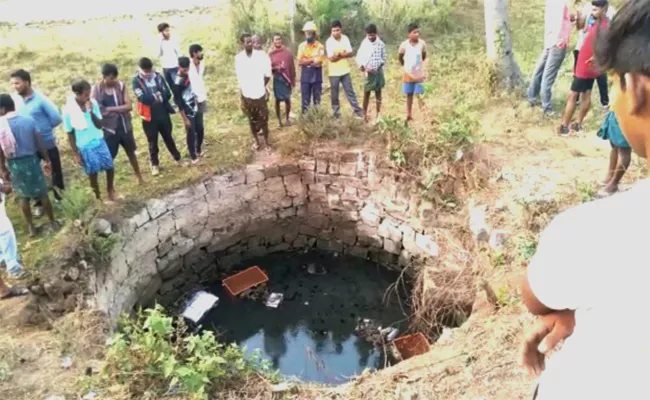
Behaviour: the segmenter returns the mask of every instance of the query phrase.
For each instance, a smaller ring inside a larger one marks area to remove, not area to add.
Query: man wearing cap
[[[316,40],[317,29],[316,25],[313,21],[309,21],[304,25],[303,30],[306,40],[299,45],[298,52],[298,59],[301,70],[301,84],[302,112],[305,113],[312,102],[314,106],[320,105],[322,90],[322,68],[325,55],[325,48],[320,42]]]

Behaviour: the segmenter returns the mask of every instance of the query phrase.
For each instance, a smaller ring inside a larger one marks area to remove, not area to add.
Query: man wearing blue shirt
[[[43,144],[48,154],[51,163],[52,183],[54,187],[54,197],[56,201],[61,199],[59,191],[64,191],[64,185],[63,174],[59,150],[56,143],[54,129],[61,124],[62,120],[59,112],[55,105],[44,95],[37,91],[33,90],[31,83],[31,77],[30,73],[22,69],[14,71],[11,75],[11,83],[15,91],[13,98],[18,114],[26,117],[30,117],[34,120],[41,135]],[[35,204],[34,214],[38,216],[42,215],[42,206],[39,200]]]

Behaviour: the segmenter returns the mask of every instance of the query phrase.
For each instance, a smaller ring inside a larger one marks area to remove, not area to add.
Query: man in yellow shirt
[[[336,119],[340,116],[339,86],[342,85],[346,96],[356,116],[362,118],[363,112],[358,103],[350,75],[351,71],[349,64],[348,59],[354,56],[353,50],[349,38],[342,34],[342,23],[338,20],[334,20],[331,25],[331,35],[326,42],[326,46],[327,56],[329,60],[329,76],[331,87],[331,101],[333,112]]]
[[[312,102],[314,106],[320,105],[322,90],[322,68],[325,56],[325,48],[316,38],[317,29],[316,25],[313,21],[309,21],[304,26],[303,30],[306,40],[299,45],[298,52],[298,61],[301,68],[301,86],[302,112],[305,113]]]

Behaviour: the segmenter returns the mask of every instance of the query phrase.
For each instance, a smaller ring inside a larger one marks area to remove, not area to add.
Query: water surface
[[[378,369],[383,368],[387,362],[385,354],[354,334],[357,318],[371,318],[384,326],[407,327],[404,315],[407,311],[404,298],[399,299],[394,290],[386,295],[387,288],[398,279],[398,274],[370,262],[350,257],[340,257],[318,252],[311,252],[307,254],[283,253],[247,261],[245,267],[257,265],[264,269],[269,276],[269,292],[281,292],[286,297],[277,309],[267,308],[263,301],[242,300],[229,298],[219,281],[207,289],[220,297],[220,304],[206,316],[203,325],[218,332],[223,340],[234,341],[245,347],[248,354],[258,350],[285,376],[294,376],[306,381],[314,381],[331,384],[342,383],[367,368]],[[304,266],[312,262],[327,269],[326,275],[311,275]],[[405,294],[404,286],[400,285],[400,293]]]

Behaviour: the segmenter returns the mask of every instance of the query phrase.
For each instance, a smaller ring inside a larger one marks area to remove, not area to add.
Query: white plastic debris
[[[219,300],[217,296],[204,291],[198,291],[187,304],[182,314],[183,317],[197,324],[209,310],[216,306]]]
[[[62,359],[61,366],[61,367],[65,369],[69,369],[72,366],[73,362],[72,358],[70,357],[65,357]]]
[[[58,395],[50,395],[44,400],[66,400],[64,396]]]
[[[95,392],[93,391],[91,391],[82,397],[82,400],[93,400],[97,398],[98,398],[99,395]]]
[[[271,293],[268,298],[266,304],[267,307],[273,308],[277,308],[283,300],[284,295],[281,293]]]

